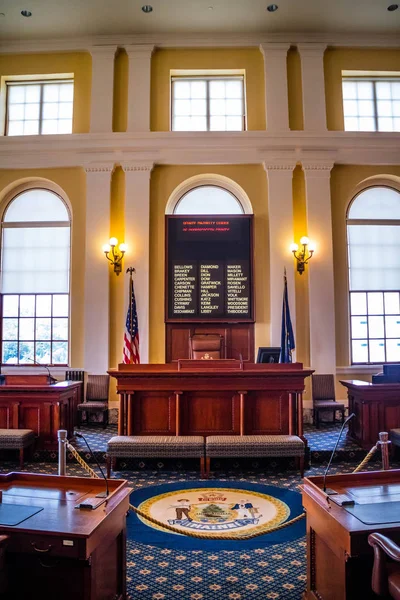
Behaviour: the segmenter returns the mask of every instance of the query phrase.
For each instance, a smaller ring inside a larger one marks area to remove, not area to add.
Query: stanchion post
[[[379,437],[378,446],[379,444],[381,448],[382,460],[382,469],[384,470],[388,470],[390,469],[389,460],[389,444],[391,443],[388,438],[389,438],[388,433],[386,432],[381,432],[379,433]]]
[[[58,438],[58,475],[66,476],[66,454],[67,434],[67,430],[58,430],[57,434]]]

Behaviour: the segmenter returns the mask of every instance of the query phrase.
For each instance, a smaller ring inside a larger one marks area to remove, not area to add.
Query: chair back
[[[333,374],[313,374],[312,377],[312,396],[313,402],[320,400],[328,401],[329,400],[335,401],[335,383]]]
[[[190,337],[190,358],[195,360],[204,359],[222,359],[222,335],[210,333],[211,334],[195,334]]]
[[[95,375],[89,374],[87,377],[86,400],[91,402],[96,401],[108,402],[109,391],[110,375]]]

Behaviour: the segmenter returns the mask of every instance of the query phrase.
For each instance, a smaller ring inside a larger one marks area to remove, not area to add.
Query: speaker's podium
[[[320,476],[305,478],[303,488],[303,504],[307,514],[307,590],[304,597],[308,600],[368,600],[376,597],[371,588],[371,579],[373,559],[373,550],[368,544],[368,534],[375,532],[383,533],[398,543],[400,542],[400,470],[380,471],[333,475],[326,477],[326,486],[329,492],[336,491],[337,495],[329,495],[324,492],[324,478]]]

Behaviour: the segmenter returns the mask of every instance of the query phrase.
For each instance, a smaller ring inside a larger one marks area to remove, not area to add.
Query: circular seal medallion
[[[142,502],[138,508],[144,513],[162,522],[173,526],[186,532],[192,531],[206,536],[231,537],[239,537],[247,534],[266,531],[288,520],[290,513],[290,508],[284,501],[268,494],[255,491],[232,488],[214,487],[205,488],[187,488],[180,490],[172,490],[168,492],[156,495]],[[145,525],[158,529],[163,529],[147,521]]]

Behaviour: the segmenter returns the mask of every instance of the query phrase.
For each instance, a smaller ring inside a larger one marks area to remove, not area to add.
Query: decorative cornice
[[[93,58],[107,60],[114,60],[115,55],[117,51],[118,47],[117,45],[105,45],[101,46],[92,46],[89,51]]]
[[[266,172],[271,171],[292,172],[296,166],[296,162],[280,163],[263,162],[263,165]]]
[[[84,169],[86,173],[106,173],[104,172],[112,173],[114,170],[115,166],[113,165],[97,165],[93,166],[84,166]]]
[[[2,169],[73,167],[83,167],[93,172],[111,169],[113,164],[149,169],[152,164],[266,164],[272,168],[297,162],[312,171],[327,171],[334,164],[399,165],[400,133],[332,132],[312,133],[297,131],[276,134],[265,131],[241,132],[140,132],[74,134],[66,135],[6,137],[0,135],[0,164]]]
[[[323,57],[324,53],[327,48],[327,43],[316,43],[312,42],[310,43],[301,43],[297,44],[297,49],[301,56],[303,58],[307,57],[311,58],[318,57]]]
[[[264,57],[274,57],[279,56],[286,57],[287,53],[289,50],[291,45],[287,42],[284,43],[280,42],[269,42],[267,43],[260,43],[259,48]]]
[[[120,165],[124,172],[147,172],[151,173],[152,170],[154,166],[154,163],[139,163],[121,162]]]
[[[126,45],[125,50],[128,55],[130,59],[150,59],[155,49],[155,44],[137,44],[135,45]]]
[[[62,39],[27,40],[14,39],[4,40],[0,43],[0,53],[7,54],[62,52],[90,52],[93,47],[105,45],[121,48],[134,45],[152,45],[159,48],[169,48],[212,47],[216,48],[227,47],[258,47],[262,44],[281,43],[293,46],[310,43],[321,44],[332,47],[385,48],[400,48],[400,39],[397,33],[378,34],[330,33],[313,33],[295,32],[293,33],[280,33],[236,34],[216,33],[212,34],[194,33],[189,34],[175,33],[154,34],[148,33],[129,35],[102,35],[90,37],[70,37]]]

